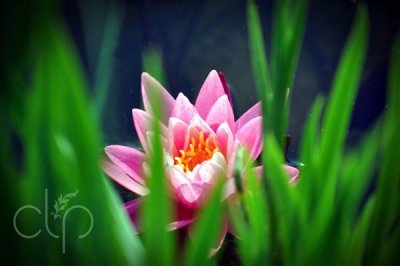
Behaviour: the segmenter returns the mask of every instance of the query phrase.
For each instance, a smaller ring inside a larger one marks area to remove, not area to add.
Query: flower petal
[[[143,176],[142,165],[145,160],[145,155],[141,152],[135,149],[126,146],[116,145],[105,146],[105,152],[111,161],[120,168],[137,182],[145,186],[145,183],[142,176]]]
[[[212,185],[215,183],[216,179],[220,177],[225,174],[226,164],[225,160],[222,154],[218,152],[213,155],[213,156],[210,160],[204,161],[200,166],[195,173],[195,175],[194,180]]]
[[[257,158],[261,152],[262,148],[262,118],[263,117],[259,116],[257,117],[252,119],[240,128],[236,134],[236,138],[239,139],[240,143],[246,146],[249,151],[250,156],[253,160]]]
[[[237,139],[235,139],[233,146],[232,152],[230,154],[227,160],[228,163],[227,166],[226,174],[228,179],[232,177],[233,176],[233,172],[234,166],[236,162],[236,157],[238,150],[241,146],[240,141]]]
[[[178,197],[184,205],[188,207],[189,208],[194,208],[194,209],[198,208],[201,204],[203,197],[203,192],[205,187],[203,184],[199,183],[191,182],[193,183],[184,184],[180,186],[176,192]]]
[[[229,158],[230,155],[233,149],[234,143],[234,138],[232,133],[227,123],[226,122],[221,124],[217,130],[216,135],[219,144],[219,148],[221,152],[225,155],[225,158]]]
[[[233,103],[231,94],[228,83],[227,82],[225,78],[225,77],[224,73],[220,71],[219,73],[218,71],[218,75],[220,79],[224,89],[225,94],[228,96],[229,101],[232,106],[233,106]]]
[[[214,133],[214,130],[200,117],[197,113],[190,122],[189,127],[189,129],[195,127],[199,130],[204,132],[205,133]]]
[[[119,167],[114,163],[113,163],[108,157],[104,159],[102,163],[102,167],[105,173],[116,182],[120,184],[120,185],[137,194],[142,196],[148,194],[148,189],[142,185],[137,182],[133,179]]]
[[[143,72],[141,79],[141,84],[142,96],[145,109],[147,112],[152,113],[152,107],[150,101],[150,97],[151,93],[159,93],[161,98],[161,102],[163,105],[163,109],[165,114],[162,121],[165,122],[169,118],[175,103],[174,99],[162,85],[155,79],[147,73]]]
[[[169,130],[168,135],[168,152],[171,154],[176,155],[176,154],[179,150],[184,149],[186,134],[188,129],[188,125],[181,120],[177,118],[173,117],[171,117],[169,121],[168,130]],[[175,151],[176,153],[173,152]]]
[[[256,117],[261,116],[261,102],[258,102],[245,112],[236,122],[236,131],[237,131],[244,125],[252,119]]]
[[[175,104],[171,114],[172,117],[176,117],[180,119],[187,124],[190,122],[193,117],[197,112],[196,108],[192,105],[186,96],[185,96],[181,93],[180,92],[175,102]]]
[[[146,153],[149,151],[147,143],[147,133],[148,131],[152,131],[152,116],[148,113],[142,110],[138,109],[133,109],[132,111],[134,124],[138,137]],[[160,130],[162,137],[166,138],[168,130],[164,124],[160,123]]]
[[[285,171],[289,176],[290,177],[290,181],[293,182],[297,181],[299,174],[299,170],[297,168],[287,165],[284,166]]]
[[[206,119],[210,109],[213,105],[219,98],[225,94],[223,85],[220,78],[215,70],[212,70],[207,77],[197,97],[196,101],[195,106],[198,112],[203,119]]]
[[[234,116],[231,104],[230,103],[227,95],[223,95],[217,100],[211,108],[206,119],[207,124],[208,124],[213,128],[217,129],[222,123],[227,122],[230,128],[233,133],[235,132],[235,127]]]
[[[168,225],[168,230],[172,230],[171,231],[181,228],[185,227],[193,223],[195,219],[189,219],[187,220],[181,220],[173,222]]]
[[[188,184],[190,181],[186,175],[183,171],[181,167],[177,166],[171,166],[167,168],[168,173],[168,177],[171,184],[174,189],[177,189],[184,184]]]

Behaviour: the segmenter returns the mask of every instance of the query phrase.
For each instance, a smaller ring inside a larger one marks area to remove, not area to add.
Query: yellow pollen
[[[186,172],[192,171],[196,165],[200,164],[204,161],[211,159],[214,154],[219,151],[218,146],[217,148],[215,137],[211,135],[205,137],[204,131],[200,131],[198,136],[191,136],[191,142],[188,147],[184,151],[183,149],[179,150],[180,156],[174,157],[174,164],[179,166]]]

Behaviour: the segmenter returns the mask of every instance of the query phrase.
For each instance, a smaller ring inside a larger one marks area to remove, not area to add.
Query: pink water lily
[[[148,140],[152,133],[152,107],[149,98],[151,90],[155,90],[161,95],[165,113],[160,124],[161,138],[164,149],[165,171],[176,206],[176,214],[175,221],[170,224],[170,229],[175,229],[190,225],[196,218],[196,212],[204,203],[210,190],[218,178],[222,177],[226,178],[224,200],[235,193],[232,176],[237,150],[243,146],[249,153],[251,160],[255,160],[260,155],[262,148],[262,117],[260,111],[260,103],[256,104],[243,114],[239,119],[235,120],[229,89],[223,77],[213,70],[209,74],[201,88],[194,105],[181,92],[175,100],[153,77],[143,72],[141,87],[144,106],[144,110],[132,109],[133,119],[136,131],[145,152],[127,146],[113,145],[105,147],[106,158],[103,164],[104,171],[116,182],[142,197],[149,193],[146,187],[146,179],[149,173],[148,164],[148,155],[151,148]],[[137,210],[140,206],[141,198],[126,203],[125,207],[134,223],[137,224]],[[298,175],[298,170],[292,167],[284,166],[293,181]],[[224,223],[220,240],[216,245],[216,249],[221,245],[227,230],[227,223]],[[261,167],[257,167],[256,172],[260,172]]]

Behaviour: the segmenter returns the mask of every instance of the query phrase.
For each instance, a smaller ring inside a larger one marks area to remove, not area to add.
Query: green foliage
[[[163,61],[162,52],[160,48],[156,46],[150,46],[144,50],[142,57],[142,68],[144,72],[152,73],[151,74],[152,76],[162,84],[167,87],[167,81],[165,73],[165,70],[163,66]]]
[[[152,103],[154,116],[153,123],[153,134],[148,136],[152,145],[151,149],[150,176],[147,185],[150,191],[149,195],[145,197],[141,222],[144,232],[144,243],[147,251],[146,256],[146,265],[173,265],[173,257],[175,250],[174,236],[172,232],[167,232],[168,224],[172,222],[172,203],[171,198],[168,194],[168,189],[164,171],[164,165],[163,152],[160,137],[160,127],[159,123],[162,112],[163,113],[159,95],[154,94],[149,96]],[[149,90],[153,92],[157,90]]]
[[[203,210],[199,214],[198,220],[195,223],[193,230],[192,240],[186,247],[184,265],[190,266],[211,264],[215,258],[214,254],[216,245],[218,245],[220,240],[218,238],[221,234],[223,226],[223,206],[221,203],[223,188],[223,177],[221,177],[217,183],[212,194]],[[212,257],[212,261],[210,261],[210,257]]]
[[[260,20],[257,8],[254,2],[250,0],[247,6],[249,44],[253,75],[255,80],[257,89],[260,97],[263,102],[263,114],[269,123],[264,125],[265,130],[271,130],[275,136],[280,146],[283,147],[284,135],[287,125],[290,100],[290,90],[293,84],[293,78],[295,73],[304,31],[307,14],[307,0],[295,1],[283,0],[285,1],[274,1],[272,40],[270,72],[268,65],[264,45]]]
[[[380,121],[366,133],[358,146],[349,151],[345,147],[346,136],[367,50],[368,34],[368,18],[366,7],[360,3],[349,38],[341,57],[324,114],[322,116],[323,102],[322,97],[316,100],[304,129],[300,153],[303,164],[299,181],[295,184],[289,184],[281,166],[284,162],[280,144],[281,129],[285,128],[285,115],[279,114],[279,107],[283,105],[284,94],[283,89],[291,86],[299,44],[301,42],[306,9],[305,2],[275,1],[271,70],[273,95],[266,97],[265,92],[271,89],[264,84],[259,97],[272,108],[263,110],[263,117],[280,120],[277,122],[271,121],[272,127],[264,126],[264,143],[263,160],[265,189],[268,205],[269,248],[264,251],[270,254],[269,264],[308,265],[335,265],[339,264],[352,265],[369,264],[376,265],[396,263],[395,247],[398,243],[399,226],[398,222],[399,212],[397,207],[399,203],[400,172],[395,165],[399,160],[397,152],[399,129],[395,114],[399,113],[399,79],[397,74],[400,70],[399,38],[394,46],[391,68],[389,79],[388,108]],[[249,11],[249,42],[253,65],[264,55],[251,47],[263,47],[262,38],[258,36],[261,31],[254,5],[250,0],[248,5]],[[238,241],[242,262],[247,265],[250,254],[258,253],[248,248],[240,248],[242,239]],[[234,218],[235,226],[240,232],[247,223],[246,219]],[[379,171],[376,190],[368,192],[376,170]],[[293,7],[293,16],[289,15],[289,9]],[[266,66],[261,72],[269,72]],[[291,38],[292,42],[284,43]]]
[[[95,90],[94,99],[95,114],[99,117],[101,117],[111,85],[112,79],[114,60],[114,52],[118,43],[119,36],[121,28],[123,13],[120,6],[116,3],[110,1],[107,12],[107,16],[101,42],[95,75],[94,90]]]
[[[263,102],[262,107],[263,113],[267,118],[269,117],[268,108],[273,93],[273,89],[269,71],[263,38],[261,24],[259,16],[256,5],[253,1],[249,1],[247,8],[247,17],[249,44],[253,75],[258,93]],[[265,129],[270,124],[264,123],[263,126]]]
[[[42,213],[25,211],[18,216],[17,224],[21,232],[35,232],[41,228],[41,232],[37,237],[30,239],[20,238],[13,253],[6,254],[2,258],[18,255],[22,263],[31,263],[72,264],[81,262],[122,265],[129,264],[142,264],[143,249],[138,237],[134,235],[129,219],[121,207],[121,202],[109,181],[101,172],[99,150],[103,147],[97,124],[93,118],[91,106],[87,98],[87,89],[77,57],[65,30],[55,15],[52,5],[37,5],[33,13],[36,18],[35,23],[30,24],[32,33],[28,42],[33,46],[25,47],[27,56],[20,61],[16,67],[9,70],[9,77],[13,78],[25,72],[29,73],[29,78],[23,80],[21,87],[11,86],[6,90],[21,90],[27,95],[18,103],[22,116],[17,119],[11,118],[4,136],[7,145],[13,144],[12,138],[18,138],[21,142],[22,150],[17,152],[22,158],[20,165],[16,165],[16,161],[11,161],[1,167],[12,174],[6,178],[13,181],[5,183],[4,191],[13,191],[12,199],[16,202],[14,212],[20,207],[29,204],[37,207]],[[87,212],[76,209],[67,217],[66,213],[61,224],[51,219],[49,207],[58,195],[78,190],[80,194],[74,199],[74,206],[83,206]],[[19,238],[14,228],[9,228],[15,240]],[[5,153],[10,150],[2,149],[2,158],[8,157]],[[91,228],[91,232],[81,239],[77,237],[84,234]],[[14,219],[7,219],[6,227]],[[12,257],[7,261],[15,261],[17,257]],[[15,155],[15,149],[9,153]]]
[[[265,265],[268,261],[269,256],[272,256],[270,249],[271,245],[268,239],[270,232],[268,225],[268,221],[266,201],[266,193],[260,185],[260,180],[257,180],[256,173],[254,173],[254,164],[248,163],[248,157],[241,148],[238,153],[235,168],[235,178],[239,179],[243,179],[243,184],[241,190],[237,185],[238,191],[237,196],[229,205],[229,214],[236,234],[240,241],[237,240],[238,250],[241,260],[244,265]]]

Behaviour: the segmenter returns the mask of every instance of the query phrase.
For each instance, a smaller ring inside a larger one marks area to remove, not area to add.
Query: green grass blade
[[[346,260],[344,263],[347,265],[363,265],[363,254],[365,246],[367,234],[369,228],[374,207],[375,200],[374,196],[368,200],[358,221],[358,222],[353,230],[346,246],[343,246],[346,256]]]
[[[323,132],[321,139],[320,162],[318,184],[321,189],[321,193],[332,200],[336,185],[336,177],[339,170],[345,140],[355,97],[357,93],[367,49],[368,31],[368,17],[365,5],[359,5],[353,27],[338,66],[332,87],[329,101],[326,110],[323,123]],[[331,202],[326,207],[329,212],[330,206]]]
[[[210,253],[217,243],[218,236],[222,227],[223,220],[223,204],[221,203],[223,188],[223,183],[218,182],[210,198],[207,202],[202,210],[201,210],[196,222],[195,222],[193,231],[192,242],[187,245],[185,252],[184,265],[190,266],[201,265],[206,265],[210,264]]]
[[[142,68],[144,72],[151,73],[152,76],[162,84],[167,87],[167,81],[166,74],[164,69],[163,62],[162,52],[160,48],[156,46],[151,46],[147,48],[143,51],[142,58]]]
[[[234,227],[234,231],[237,236],[236,242],[241,262],[245,265],[265,265],[268,261],[270,255],[269,248],[269,231],[265,191],[260,184],[262,180],[256,176],[253,170],[254,166],[252,163],[247,163],[249,159],[244,149],[240,149],[237,154],[235,166],[235,179],[240,179],[242,184],[239,189],[237,185],[237,197],[231,200],[228,205],[229,209],[229,213]],[[248,243],[252,243],[250,246]]]
[[[400,126],[398,122],[398,115],[400,111],[400,87],[398,74],[400,69],[400,38],[398,35],[393,48],[389,77],[388,96],[387,100],[388,104],[388,108],[385,115],[383,134],[380,166],[380,171],[377,184],[376,199],[376,203],[373,215],[371,228],[368,237],[366,256],[366,261],[372,264],[378,260],[381,249],[377,248],[383,246],[385,241],[389,238],[394,225],[400,216],[400,212],[398,207],[400,203],[400,199],[398,192],[400,185],[400,171],[398,164],[400,157],[398,151],[398,147],[400,147],[400,141],[399,137],[400,131]],[[398,253],[393,253],[386,256],[396,256]],[[397,228],[400,226],[397,223]]]
[[[324,98],[318,97],[315,101],[311,109],[309,118],[308,119],[303,130],[303,134],[301,142],[300,153],[301,162],[305,163],[301,170],[301,179],[299,182],[299,189],[301,190],[301,194],[304,195],[303,201],[307,201],[307,204],[303,205],[311,207],[311,202],[315,201],[319,187],[317,187],[315,181],[313,177],[317,174],[319,160],[320,130],[320,123],[324,101]],[[311,213],[311,208],[306,211]]]
[[[107,16],[101,43],[95,76],[94,88],[95,94],[95,114],[100,118],[106,102],[109,92],[111,84],[113,73],[114,67],[114,52],[117,46],[121,29],[122,20],[123,16],[122,11],[118,4],[111,2],[109,8],[107,10]]]
[[[264,119],[268,119],[268,107],[271,100],[273,91],[271,81],[270,75],[268,67],[267,59],[261,25],[260,19],[257,7],[254,1],[247,1],[247,21],[249,41],[249,47],[252,67],[252,71],[258,93],[258,94],[262,101],[262,107]],[[264,123],[263,127],[267,127],[268,123]]]
[[[306,23],[308,4],[307,0],[292,1],[286,0],[275,0],[274,4],[271,53],[271,75],[274,91],[274,98],[271,103],[271,113],[268,121],[272,124],[274,134],[280,146],[283,147],[284,141],[283,137],[286,131],[289,110],[290,98],[290,88],[292,88],[298,60]]]
[[[263,163],[266,173],[264,178],[267,188],[266,194],[268,203],[271,238],[271,251],[272,255],[270,264],[283,263],[286,255],[286,259],[290,259],[287,255],[289,254],[291,243],[290,244],[291,226],[294,211],[293,207],[295,206],[293,202],[295,195],[295,191],[290,187],[289,178],[284,172],[283,169],[284,162],[282,153],[278,143],[272,133],[265,136],[267,148],[269,149],[264,151]]]
[[[153,136],[148,135],[149,139],[149,145],[151,145],[150,164],[150,176],[147,185],[151,193],[144,199],[144,204],[141,222],[144,232],[144,243],[147,251],[146,262],[147,265],[173,265],[175,246],[174,232],[167,232],[168,224],[172,222],[172,215],[173,213],[171,197],[170,197],[164,171],[164,167],[163,150],[160,137],[161,136],[159,123],[163,107],[161,103],[160,95],[156,94],[154,90],[149,90],[153,93],[150,97],[152,103],[154,117],[153,122]]]
[[[78,235],[86,232],[90,223],[89,216],[84,214],[72,214],[68,219],[67,235],[64,256],[60,239],[54,239],[47,234],[30,242],[25,241],[21,251],[27,262],[40,261],[60,264],[76,263],[83,260],[92,263],[141,264],[143,255],[143,249],[137,237],[133,233],[131,224],[121,206],[121,202],[108,181],[99,168],[99,152],[102,148],[98,127],[92,115],[92,107],[87,99],[85,82],[74,50],[63,26],[50,13],[40,12],[41,19],[46,28],[35,31],[34,42],[37,46],[32,50],[35,56],[32,78],[32,87],[29,93],[24,128],[24,147],[26,152],[24,178],[20,179],[21,201],[25,204],[31,203],[41,207],[44,199],[44,190],[48,190],[50,208],[52,208],[54,200],[61,194],[80,191],[74,203],[84,206],[93,217],[93,228],[85,238],[77,240]],[[49,219],[49,228],[58,235],[62,234],[60,224]],[[31,221],[35,224],[35,217],[27,220],[28,227]]]

